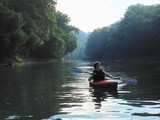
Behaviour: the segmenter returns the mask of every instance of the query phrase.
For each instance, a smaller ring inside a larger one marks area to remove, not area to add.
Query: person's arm
[[[107,73],[103,70],[104,73],[106,77],[113,78],[112,76]]]
[[[94,79],[94,75],[92,73],[91,75],[88,79],[88,81],[90,81]]]

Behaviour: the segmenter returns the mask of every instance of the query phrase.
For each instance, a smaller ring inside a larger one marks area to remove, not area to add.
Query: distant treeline
[[[160,5],[145,6],[140,4],[129,6],[124,15],[124,18],[108,27],[102,27],[104,28],[94,30],[89,37],[88,42],[87,42],[85,51],[87,55],[91,57],[93,59],[103,59],[112,58],[116,59],[127,58],[147,58],[160,57]]]
[[[69,52],[72,52],[76,47],[76,39],[75,35],[78,31],[78,29],[73,26],[67,24],[70,20],[68,16],[58,11],[56,11],[56,0],[0,0],[0,58],[13,57],[16,55],[37,57],[44,58],[60,58],[65,55]]]
[[[80,32],[76,35],[77,39],[77,48],[71,53],[67,54],[67,56],[65,56],[65,59],[70,60],[75,60],[80,59],[78,60],[82,59],[80,60],[84,59],[87,59],[87,57],[84,51],[86,47],[86,43],[88,38],[88,35],[91,33],[86,33],[82,31],[78,31]]]

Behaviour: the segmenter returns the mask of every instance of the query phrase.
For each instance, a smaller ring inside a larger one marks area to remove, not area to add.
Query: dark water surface
[[[138,79],[138,83],[135,87],[125,83],[118,84],[118,91],[113,91],[109,92],[89,87],[88,81],[87,80],[89,76],[88,74],[76,74],[69,71],[70,67],[77,67],[83,70],[92,71],[92,61],[68,61],[66,62],[42,63],[33,63],[17,64],[11,67],[0,66],[0,120],[54,120],[58,119],[67,120],[131,120],[160,120],[160,63],[154,62],[149,62],[143,61],[135,62],[122,61],[102,62],[104,69],[109,73],[114,76],[119,77],[129,77]]]

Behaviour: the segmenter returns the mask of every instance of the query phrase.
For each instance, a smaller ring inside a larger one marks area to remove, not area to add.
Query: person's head
[[[102,64],[98,61],[97,60],[94,64],[94,68],[97,70],[100,69],[100,64]]]

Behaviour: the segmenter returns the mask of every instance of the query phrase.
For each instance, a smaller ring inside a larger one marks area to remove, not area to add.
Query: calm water
[[[106,62],[102,62],[104,68],[107,72],[116,77],[129,77],[138,79],[138,83],[135,87],[124,83],[118,84],[118,91],[107,92],[99,89],[90,88],[87,80],[89,76],[88,74],[76,74],[69,71],[70,67],[77,67],[83,70],[92,71],[92,61],[70,61],[66,62],[42,63],[33,63],[17,64],[11,67],[0,66],[0,120],[62,120],[118,120],[159,120],[160,118],[160,63],[152,62],[126,62],[122,61]]]

